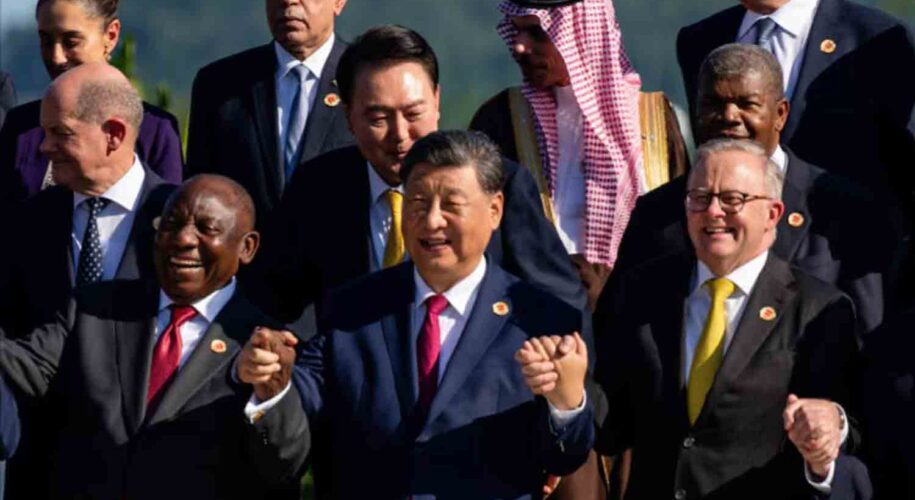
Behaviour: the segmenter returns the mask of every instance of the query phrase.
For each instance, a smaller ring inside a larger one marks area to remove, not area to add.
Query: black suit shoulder
[[[235,54],[219,59],[204,66],[199,70],[195,78],[194,87],[200,86],[215,94],[234,94],[238,89],[245,88],[253,81],[262,77],[265,71],[271,71],[275,70],[276,60],[271,43],[251,48]]]
[[[509,89],[506,88],[482,104],[473,117],[468,128],[485,133],[500,149],[503,155],[514,161],[518,161],[517,147],[515,142],[514,131],[509,102]]]

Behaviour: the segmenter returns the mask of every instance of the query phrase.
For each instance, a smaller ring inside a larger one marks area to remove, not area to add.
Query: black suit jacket
[[[193,85],[188,140],[186,177],[202,173],[216,173],[230,177],[246,188],[254,200],[260,226],[279,203],[285,188],[284,165],[277,147],[277,112],[275,76],[277,65],[273,42],[215,61],[198,71]],[[328,105],[324,96],[338,92],[335,78],[336,66],[347,45],[337,37],[318,84],[316,99],[310,110],[304,135],[304,145],[298,170],[310,159],[320,154],[352,143],[353,139],[347,127],[342,104]]]
[[[7,112],[17,104],[17,96],[12,76],[5,72],[0,71],[0,127],[1,129]]]
[[[915,44],[912,32],[904,23],[876,9],[844,0],[821,0],[814,18],[797,83],[791,102],[791,112],[782,135],[782,142],[790,146],[801,158],[885,193],[894,192],[901,202],[910,221],[913,214],[912,192],[915,187],[915,95]],[[738,5],[720,12],[681,30],[677,40],[677,52],[692,116],[695,117],[695,103],[700,65],[706,56],[717,47],[734,41],[746,9]],[[835,42],[835,51],[828,54],[820,49],[822,43],[826,38]]]
[[[690,499],[769,499],[806,498],[814,494],[805,482],[802,459],[784,433],[782,415],[788,394],[834,400],[843,405],[850,416],[855,412],[851,396],[857,350],[851,301],[834,288],[793,269],[771,253],[747,301],[729,347],[697,421],[691,426],[687,418],[686,383],[683,376],[684,310],[696,264],[695,258],[682,254],[665,257],[625,271],[599,303],[595,321],[598,361],[595,377],[607,395],[609,411],[601,427],[598,449],[610,455],[631,447],[634,454],[626,499],[670,498],[679,489]],[[853,420],[847,446],[853,450],[860,439]],[[775,320],[763,320],[760,310],[771,306],[776,312]]]
[[[836,286],[851,297],[855,305],[858,318],[866,332],[881,324],[892,297],[894,274],[901,247],[891,227],[894,212],[875,201],[873,195],[848,181],[803,161],[785,147],[788,159],[783,195],[785,212],[777,227],[777,239],[772,249],[774,254],[813,276]],[[625,270],[665,254],[694,251],[686,230],[685,200],[687,177],[682,176],[639,198],[621,243],[617,265],[617,270]],[[796,227],[790,224],[792,214],[800,214],[803,223]]]
[[[329,290],[370,272],[372,258],[369,215],[370,191],[366,160],[354,145],[325,154],[302,166],[296,174],[275,220],[265,231],[262,250],[250,275],[258,292],[251,294],[262,308],[276,318],[293,325],[295,330],[307,336],[313,329],[310,305],[315,303]],[[537,188],[530,174],[511,161],[503,161],[506,182],[504,187],[505,203],[501,226],[493,235],[487,250],[492,262],[581,310],[586,309],[584,289],[554,229],[544,217]]]
[[[245,423],[242,410],[252,391],[232,380],[233,360],[256,325],[273,323],[237,293],[211,323],[185,365],[177,371],[152,411],[147,409],[146,398],[153,348],[158,295],[154,282],[114,281],[95,284],[78,291],[78,312],[72,330],[61,322],[48,324],[18,340],[0,339],[0,371],[22,395],[47,398],[54,415],[61,416],[57,425],[43,429],[56,437],[49,482],[31,485],[37,491],[47,486],[51,498],[140,499],[187,498],[215,499],[236,498],[265,498],[270,482],[286,477],[292,471],[275,469],[272,477],[260,474],[268,464],[259,464],[248,457],[270,442],[262,428]],[[295,443],[300,453],[307,448],[307,421],[273,422],[273,436],[283,435],[281,442]],[[278,405],[301,405],[294,388]],[[210,347],[214,341],[224,342],[224,353]],[[274,417],[295,413],[278,411]]]

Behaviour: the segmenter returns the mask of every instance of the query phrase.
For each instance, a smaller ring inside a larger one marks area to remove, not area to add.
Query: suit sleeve
[[[208,84],[205,70],[201,70],[195,78],[192,86],[191,105],[188,127],[186,168],[184,177],[189,178],[194,175],[213,171],[213,164],[214,158],[212,153],[215,144],[210,135],[210,127],[206,121],[213,111],[210,107],[207,97]]]
[[[538,420],[540,439],[540,447],[545,471],[554,475],[566,475],[572,473],[586,461],[589,451],[593,448],[595,439],[594,416],[591,403],[587,403],[583,411],[576,416],[562,428],[556,428],[550,416],[548,405],[544,399],[540,398],[535,402],[539,406],[540,414]]]
[[[20,434],[20,423],[16,401],[8,387],[0,376],[0,460],[5,460],[13,455],[18,445]]]
[[[282,484],[298,476],[311,449],[311,432],[308,419],[303,410],[298,391],[294,385],[283,398],[261,418],[249,427],[247,444],[252,463],[266,481],[276,484]]]
[[[32,397],[41,397],[47,392],[51,381],[56,374],[68,334],[68,321],[59,313],[57,322],[47,324],[40,327],[23,337],[13,340],[6,338],[0,338],[0,372],[9,384],[23,394]]]

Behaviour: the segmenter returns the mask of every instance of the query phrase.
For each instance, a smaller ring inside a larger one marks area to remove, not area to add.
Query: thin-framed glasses
[[[708,209],[713,198],[718,198],[721,209],[728,214],[735,214],[740,212],[746,203],[757,200],[771,200],[770,196],[753,195],[737,191],[723,191],[718,193],[697,189],[687,190],[686,201],[686,207],[689,211],[696,212],[702,212]]]

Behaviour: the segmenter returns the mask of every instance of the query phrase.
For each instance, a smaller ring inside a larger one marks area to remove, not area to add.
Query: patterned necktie
[[[89,213],[86,228],[83,237],[78,262],[76,285],[80,287],[100,281],[103,273],[102,262],[102,249],[97,220],[99,213],[108,205],[109,200],[102,198],[95,197],[86,199],[84,203]]]
[[[164,332],[160,335],[155,347],[153,354],[150,372],[147,399],[148,406],[153,402],[177,369],[179,364],[182,347],[182,341],[180,333],[181,326],[198,314],[192,306],[181,306],[172,304],[171,309],[171,319]]]
[[[291,180],[300,151],[299,150],[307,119],[309,104],[305,87],[306,81],[310,76],[310,72],[304,65],[298,64],[291,69],[289,75],[298,81],[297,87],[288,119],[284,146],[285,178],[287,183]]]
[[[389,205],[391,212],[391,226],[388,232],[383,259],[383,267],[386,268],[403,262],[405,251],[405,244],[402,232],[402,216],[403,194],[397,190],[391,189],[386,192],[386,199]]]
[[[734,283],[725,278],[717,278],[705,282],[711,294],[711,304],[708,315],[693,357],[687,389],[688,413],[690,424],[694,424],[700,413],[723,358],[723,347],[727,321],[725,309],[725,301],[734,290]]]
[[[759,19],[756,23],[757,35],[755,44],[771,53],[775,53],[772,46],[772,37],[775,31],[778,26],[776,22],[769,17]]]
[[[439,321],[439,316],[448,306],[447,299],[442,295],[435,295],[426,299],[427,312],[417,340],[417,360],[419,391],[419,404],[423,415],[427,415],[438,386],[438,365],[441,348],[441,339]]]

